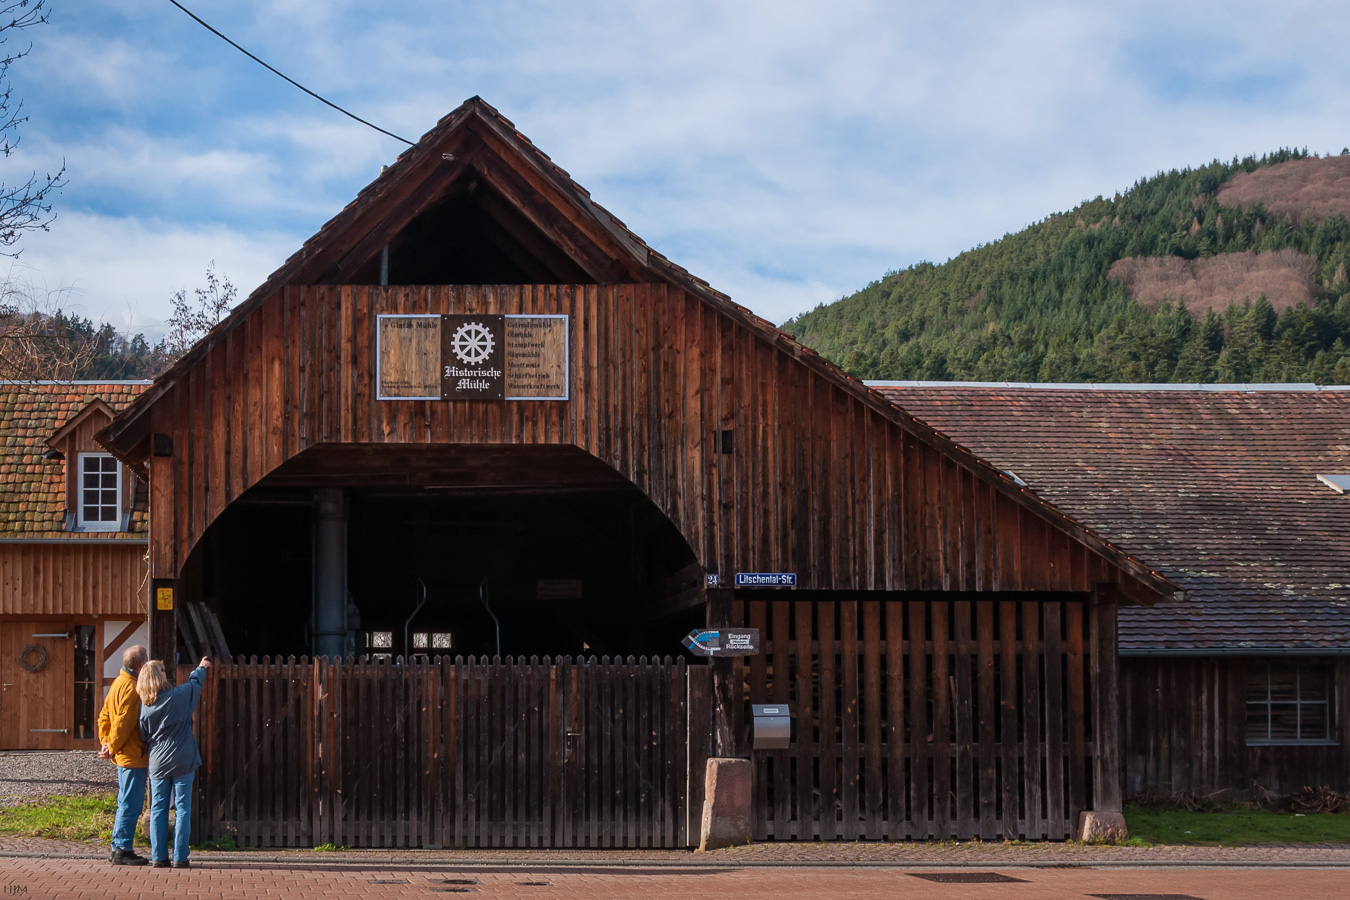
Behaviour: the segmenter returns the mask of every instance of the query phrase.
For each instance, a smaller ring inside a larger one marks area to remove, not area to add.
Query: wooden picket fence
[[[197,719],[203,761],[194,809],[194,840],[231,834],[242,847],[311,847],[325,844],[360,847],[685,847],[698,832],[691,810],[701,809],[703,773],[709,752],[711,679],[678,659],[447,659],[399,662],[253,658],[218,664],[210,670]]]
[[[788,704],[795,724],[790,749],[753,752],[754,833],[757,840],[1065,839],[1072,836],[1078,811],[1093,808],[1095,688],[1100,665],[1114,663],[1114,652],[1099,652],[1097,610],[1087,600],[1055,598],[1003,601],[918,597],[904,600],[737,600],[732,608],[735,621],[761,629],[763,653],[738,661],[734,683],[747,685],[750,703]],[[748,723],[740,723],[739,732],[748,738]]]

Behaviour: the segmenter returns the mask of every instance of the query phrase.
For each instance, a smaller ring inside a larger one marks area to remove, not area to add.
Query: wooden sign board
[[[422,315],[380,315],[377,324],[377,397],[383,400],[419,400],[440,399],[442,394],[442,374],[441,370],[442,340],[441,317]]]
[[[570,396],[570,352],[569,317],[565,315],[453,315],[391,314],[377,316],[377,398],[381,400],[568,400]]]
[[[569,396],[568,316],[562,315],[507,315],[506,320],[506,398],[516,400],[567,400]]]
[[[441,399],[454,400],[488,400],[503,399],[505,383],[503,317],[499,315],[446,315],[440,317],[442,374]]]

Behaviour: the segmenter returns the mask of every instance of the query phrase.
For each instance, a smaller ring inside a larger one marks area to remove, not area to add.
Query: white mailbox
[[[791,716],[788,704],[752,704],[752,750],[776,750],[789,748],[791,737]]]

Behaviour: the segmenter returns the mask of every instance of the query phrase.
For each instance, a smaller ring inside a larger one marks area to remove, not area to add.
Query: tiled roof
[[[1122,390],[943,385],[873,386],[888,399],[986,460],[1015,473],[1034,491],[1129,553],[1146,561],[1187,591],[1191,599],[1121,610],[1121,651],[1152,652],[1273,648],[1350,652],[1350,495],[1337,493],[1316,478],[1320,474],[1350,473],[1350,390]]]
[[[64,481],[67,462],[43,459],[49,438],[96,399],[102,399],[115,412],[125,409],[149,382],[34,382],[26,383],[0,383],[0,539],[67,539],[92,540],[142,539],[147,526],[143,509],[133,512],[132,533],[104,532],[71,532],[63,529],[66,510]]]

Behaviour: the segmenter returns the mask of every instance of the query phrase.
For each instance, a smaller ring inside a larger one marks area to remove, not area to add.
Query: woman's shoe
[[[172,867],[178,869],[183,869],[190,868],[190,862],[187,860],[182,860],[180,861],[175,861],[172,863]]]
[[[167,868],[171,866],[169,860],[155,860],[150,864],[155,868]]]

